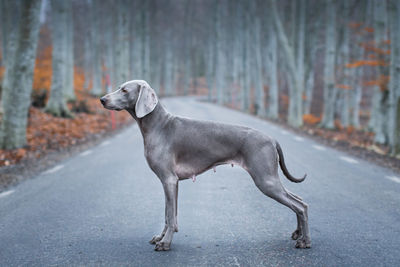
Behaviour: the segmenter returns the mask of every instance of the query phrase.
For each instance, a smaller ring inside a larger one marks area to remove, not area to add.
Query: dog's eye
[[[128,92],[127,89],[123,88],[121,90],[123,93],[127,93]]]

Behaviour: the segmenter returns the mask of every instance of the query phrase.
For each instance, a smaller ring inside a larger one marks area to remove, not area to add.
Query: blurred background
[[[156,91],[160,97],[183,95],[201,95],[204,100],[210,101],[298,128],[310,134],[319,136],[384,155],[397,156],[400,152],[400,2],[396,0],[280,0],[255,0],[249,1],[229,0],[70,0],[0,0],[1,48],[0,72],[1,92],[0,166],[12,165],[24,159],[38,158],[50,151],[64,148],[85,142],[94,136],[120,128],[133,121],[126,112],[111,113],[101,107],[97,97],[114,90],[123,82],[134,79],[145,79]]]

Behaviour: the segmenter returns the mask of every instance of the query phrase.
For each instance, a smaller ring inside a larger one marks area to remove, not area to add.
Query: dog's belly
[[[243,167],[243,161],[239,159],[229,159],[227,160],[217,161],[213,163],[209,162],[209,163],[202,162],[203,164],[199,162],[195,163],[181,162],[176,164],[175,168],[175,172],[179,179],[182,180],[190,178],[193,178],[193,176],[196,176],[211,169],[215,169],[215,167],[219,165],[230,164],[233,166],[236,165]]]

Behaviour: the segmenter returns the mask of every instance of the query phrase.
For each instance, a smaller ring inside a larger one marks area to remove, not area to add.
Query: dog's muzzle
[[[107,100],[106,101],[105,97],[101,97],[100,100],[101,104],[104,106],[106,104]]]

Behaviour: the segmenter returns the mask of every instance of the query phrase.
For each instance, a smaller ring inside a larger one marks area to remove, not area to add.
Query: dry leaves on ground
[[[92,114],[82,113],[76,113],[74,119],[60,118],[54,117],[37,108],[30,107],[27,132],[27,145],[23,148],[11,150],[0,150],[0,167],[15,164],[24,159],[34,158],[38,158],[51,151],[63,149],[76,144],[82,143],[97,134],[101,134],[112,130],[111,118],[110,111],[103,109],[100,104],[97,98],[91,98],[86,101]],[[115,124],[117,129],[127,124],[132,121],[128,112],[115,112]]]

